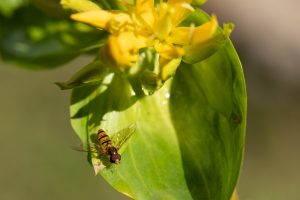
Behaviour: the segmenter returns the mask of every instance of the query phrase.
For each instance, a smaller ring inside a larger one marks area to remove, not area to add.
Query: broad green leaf
[[[178,70],[172,84],[170,110],[179,143],[185,176],[191,194],[198,199],[229,199],[236,184],[243,153],[246,111],[246,100],[245,87],[242,72],[238,68],[240,65],[236,55],[229,43],[228,43],[225,48],[221,49],[207,60],[193,65],[183,64]],[[201,193],[198,188],[202,188]]]
[[[174,78],[168,80],[164,85],[151,96],[137,97],[133,91],[124,73],[115,74],[106,84],[78,88],[73,90],[71,104],[71,119],[72,125],[85,146],[91,142],[91,136],[100,128],[104,129],[109,135],[132,124],[136,124],[136,131],[129,140],[127,146],[120,151],[122,158],[120,165],[107,165],[100,173],[105,180],[119,191],[135,199],[188,199],[229,200],[236,185],[242,160],[244,143],[246,116],[246,92],[242,69],[238,57],[232,44],[228,41],[215,54],[200,63],[192,64],[181,63]],[[204,22],[208,19],[207,14],[197,10],[199,20]],[[91,163],[95,164],[98,158],[88,156]]]
[[[59,66],[73,59],[82,54],[91,52],[96,53],[95,49],[99,49],[106,37],[106,33],[100,31],[83,24],[76,23],[66,19],[54,19],[46,15],[30,5],[15,12],[12,18],[7,18],[0,15],[0,21],[1,25],[0,34],[0,52],[3,60],[15,62],[25,67],[32,69],[47,69]]]

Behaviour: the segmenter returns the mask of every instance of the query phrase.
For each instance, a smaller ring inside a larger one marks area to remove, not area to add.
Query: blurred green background
[[[248,101],[248,114],[246,140],[244,164],[238,186],[239,195],[241,200],[300,200],[299,190],[300,186],[300,161],[299,157],[300,149],[300,55],[300,28],[299,24],[300,14],[298,10],[300,6],[300,1],[288,0],[284,1],[256,0],[229,0],[223,1],[209,0],[203,9],[210,13],[216,13],[220,21],[233,21],[236,27],[231,37],[240,56],[243,66],[247,85]]]
[[[300,40],[295,36],[300,36],[300,27],[295,25],[300,16],[296,9],[300,7],[300,2],[289,0],[274,5],[274,1],[263,1],[229,0],[223,3],[216,0],[209,0],[203,9],[211,13],[216,13],[220,21],[234,21],[236,26],[232,39],[239,53],[244,68],[248,93],[248,120],[245,159],[238,187],[239,195],[241,200],[268,200],[299,199],[298,189],[300,185],[300,162],[299,158],[300,146],[300,71],[299,67],[300,59]],[[60,68],[47,71],[31,71],[20,68],[11,63],[0,63],[0,87],[1,91],[0,106],[0,199],[6,200],[65,199],[128,199],[116,192],[99,177],[95,177],[92,169],[86,161],[85,155],[71,149],[71,145],[78,145],[79,141],[71,128],[69,118],[69,91],[61,91],[52,82],[65,80],[72,74],[89,61],[89,57],[81,57]]]
[[[61,92],[53,82],[63,80],[71,74],[84,62],[89,62],[83,58],[70,63],[64,67],[49,71],[34,72],[22,69],[12,65],[1,63],[0,72],[0,88],[1,93],[0,104],[0,120],[1,124],[0,129],[0,199],[4,200],[73,199],[71,200],[94,199],[126,199],[120,194],[116,192],[100,177],[95,177],[92,167],[89,166],[84,153],[78,152],[71,149],[71,146],[80,144],[70,125],[69,112],[69,92]]]

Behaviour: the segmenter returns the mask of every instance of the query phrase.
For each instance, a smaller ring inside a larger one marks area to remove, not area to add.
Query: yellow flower
[[[167,60],[181,58],[185,53],[185,48],[190,46],[197,45],[206,41],[213,37],[218,25],[216,18],[214,16],[210,21],[203,25],[196,27],[192,25],[189,27],[177,27],[188,15],[194,11],[193,7],[190,4],[193,0],[170,0],[166,3],[162,2],[155,7],[154,0],[136,0],[136,5],[126,5],[127,11],[103,10],[94,10],[78,13],[71,15],[72,19],[106,30],[110,33],[107,44],[108,53],[119,68],[133,66],[137,61],[139,57],[139,49],[147,47],[153,47],[159,55],[160,59]]]

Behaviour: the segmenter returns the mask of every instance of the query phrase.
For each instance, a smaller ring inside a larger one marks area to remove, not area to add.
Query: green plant
[[[107,163],[103,169],[98,167],[103,160],[93,153],[88,153],[88,160],[101,175],[117,190],[135,199],[230,199],[237,182],[243,155],[246,119],[246,92],[242,69],[238,56],[228,37],[234,27],[230,24],[224,25],[223,29],[219,28],[216,21],[201,10],[188,5],[191,1],[180,1],[188,10],[179,27],[189,31],[196,27],[203,27],[200,33],[207,34],[206,40],[196,43],[180,44],[169,42],[168,35],[172,35],[177,29],[167,30],[168,36],[157,36],[159,41],[153,40],[153,44],[144,39],[144,29],[137,36],[130,33],[126,36],[132,43],[126,43],[124,54],[117,54],[111,49],[119,46],[118,42],[122,33],[95,23],[94,13],[86,15],[72,15],[74,19],[102,28],[98,30],[86,25],[68,20],[65,16],[69,15],[68,11],[61,10],[61,15],[57,20],[45,15],[36,20],[31,20],[42,13],[30,4],[16,11],[12,18],[1,16],[4,26],[8,28],[0,31],[2,59],[16,61],[33,69],[56,67],[84,53],[95,55],[95,60],[74,75],[69,81],[56,83],[63,89],[72,89],[70,112],[71,123],[85,148],[94,144],[93,137],[99,128],[106,130],[109,135],[133,124],[137,127],[125,146],[120,149],[122,159],[119,165]],[[129,0],[130,7],[122,1],[108,1],[66,0],[62,2],[65,8],[80,11],[94,12],[102,8],[107,10],[116,9],[125,13],[136,12],[142,16],[138,11],[144,7],[131,8],[135,3]],[[163,17],[158,23],[165,23],[173,9],[172,5],[156,1],[156,8]],[[35,4],[45,8],[45,1],[35,1]],[[133,25],[145,28],[140,19]],[[21,24],[15,25],[16,20],[22,20]],[[194,1],[192,5],[204,2]],[[157,30],[165,28],[168,23]],[[106,13],[101,18],[111,14]],[[112,21],[123,23],[123,17],[121,21]],[[131,45],[130,49],[125,49]]]

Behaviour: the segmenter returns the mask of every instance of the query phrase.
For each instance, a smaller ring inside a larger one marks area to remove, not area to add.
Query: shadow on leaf
[[[244,81],[241,72],[240,64],[230,44],[228,43],[227,49],[220,49],[218,53],[204,61],[193,65],[184,64],[180,66],[174,78],[171,90],[170,108],[172,119],[176,132],[179,143],[185,177],[190,192],[194,199],[229,199],[235,187],[239,173],[243,153],[246,109]],[[233,52],[229,54],[226,52]]]
[[[73,119],[86,117],[90,116],[88,123],[91,125],[98,126],[102,120],[106,120],[102,117],[107,113],[113,111],[122,111],[128,108],[136,102],[137,98],[132,94],[131,87],[126,77],[122,74],[115,74],[110,84],[106,86],[101,85],[95,86],[91,86],[74,89],[72,95],[71,103],[72,105],[82,100],[87,103],[79,109],[71,118]]]

